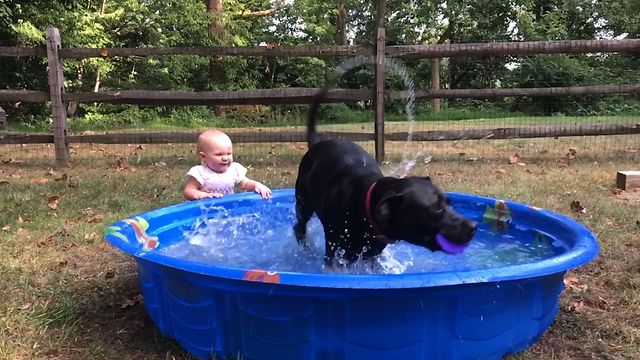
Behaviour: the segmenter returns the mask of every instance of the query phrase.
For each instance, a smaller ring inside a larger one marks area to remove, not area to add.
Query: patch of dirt
[[[624,190],[615,189],[614,192],[615,196],[620,200],[632,202],[640,202],[640,188],[636,189],[634,189],[626,191]]]

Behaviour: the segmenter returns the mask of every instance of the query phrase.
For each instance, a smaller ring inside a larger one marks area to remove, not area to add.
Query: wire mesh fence
[[[456,44],[435,48],[391,47],[388,70],[386,77],[387,98],[384,128],[385,159],[388,164],[408,162],[496,160],[518,162],[549,158],[562,162],[580,157],[594,161],[604,161],[637,153],[640,136],[640,75],[633,40],[626,42],[581,41],[556,51],[554,47],[565,46],[559,42],[505,43],[492,50],[488,44]],[[197,162],[194,143],[199,130],[214,127],[226,130],[236,145],[236,156],[250,163],[276,157],[282,162],[297,163],[306,148],[304,129],[308,106],[295,99],[289,105],[284,94],[271,104],[266,97],[254,104],[193,106],[194,98],[180,99],[184,94],[175,95],[166,105],[161,98],[129,93],[125,103],[78,102],[72,93],[67,99],[69,151],[73,164],[114,164],[125,161],[129,164],[176,164]],[[374,83],[373,57],[364,60],[339,62],[321,61],[316,71],[338,87],[362,92],[332,99],[340,104],[323,105],[320,130],[356,140],[373,154],[375,134],[371,95],[364,85]],[[30,124],[24,119],[12,119],[11,115],[29,113],[14,109],[25,105],[18,101],[0,103],[9,110],[4,130],[0,135],[0,162],[28,166],[53,165],[55,154],[51,133],[31,133],[28,127],[15,126],[14,121]],[[201,73],[208,65],[206,57],[197,56],[195,73]],[[409,95],[417,100],[411,107],[404,106]],[[138,102],[151,101],[149,106],[125,104],[129,101]],[[602,52],[580,53],[604,45]],[[127,60],[110,58],[103,61],[119,62]],[[146,62],[145,66],[152,68],[159,63]],[[42,89],[30,89],[42,92],[47,91],[45,83]],[[132,58],[140,66],[141,58]],[[614,49],[628,52],[605,52]],[[71,53],[83,49],[66,49]],[[12,99],[21,94],[8,94]],[[548,50],[551,54],[535,54]],[[247,92],[246,96],[262,96]],[[47,138],[33,142],[38,136]],[[492,51],[501,55],[486,55]],[[436,55],[443,56],[435,63]]]

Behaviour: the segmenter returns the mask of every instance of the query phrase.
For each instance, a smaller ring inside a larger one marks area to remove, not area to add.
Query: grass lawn
[[[65,171],[51,170],[50,147],[0,145],[0,327],[0,359],[191,359],[175,342],[162,336],[146,314],[138,290],[138,281],[133,260],[108,245],[101,236],[105,227],[115,221],[140,212],[182,201],[180,193],[184,174],[195,162],[191,145],[145,145],[73,146],[74,165]],[[412,169],[412,174],[430,176],[447,191],[469,192],[527,203],[571,216],[591,229],[600,241],[601,251],[597,259],[589,264],[569,273],[561,300],[560,310],[553,325],[531,349],[508,359],[528,360],[569,359],[634,359],[640,350],[640,192],[620,192],[615,189],[615,175],[617,170],[638,170],[640,165],[640,142],[636,136],[606,140],[621,145],[616,147],[578,146],[575,155],[565,157],[568,147],[575,147],[576,139],[535,140],[536,146],[523,151],[532,140],[517,142],[484,141],[450,142],[435,146],[414,144],[433,156],[431,161],[421,161]],[[249,167],[249,176],[276,188],[293,187],[297,163],[306,146],[299,144],[238,144],[235,149],[237,160]],[[587,210],[585,214],[571,212],[571,201],[578,201]],[[400,146],[389,146],[391,165],[397,161]],[[519,151],[522,158],[513,160],[514,151]]]

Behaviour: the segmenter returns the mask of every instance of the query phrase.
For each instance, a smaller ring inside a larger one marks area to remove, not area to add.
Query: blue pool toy
[[[160,251],[164,247],[184,240],[184,234],[202,215],[202,204],[224,210],[212,212],[211,216],[233,217],[234,213],[246,214],[249,209],[263,209],[260,215],[265,223],[273,213],[256,194],[243,193],[217,199],[189,202],[147,212],[115,223],[105,231],[105,239],[119,249],[135,258],[146,309],[163,334],[175,339],[189,352],[202,359],[223,358],[227,355],[239,355],[245,359],[501,359],[504,355],[522,351],[534,343],[551,324],[558,310],[558,301],[566,271],[589,262],[597,255],[598,245],[592,233],[571,218],[523,204],[467,194],[449,193],[452,205],[458,212],[473,219],[488,231],[519,234],[513,241],[542,242],[553,241],[560,251],[539,261],[481,269],[376,275],[282,272],[248,268],[228,267],[170,257]],[[294,205],[294,190],[275,190],[269,204]],[[529,239],[522,239],[522,234],[532,234]]]

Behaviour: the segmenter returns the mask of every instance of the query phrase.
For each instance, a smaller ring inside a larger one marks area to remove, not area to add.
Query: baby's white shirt
[[[218,193],[225,195],[234,193],[234,186],[244,179],[248,170],[239,163],[233,162],[224,173],[218,173],[212,170],[208,167],[204,165],[198,165],[193,167],[188,171],[187,176],[193,177],[201,186],[200,190],[209,193]]]

